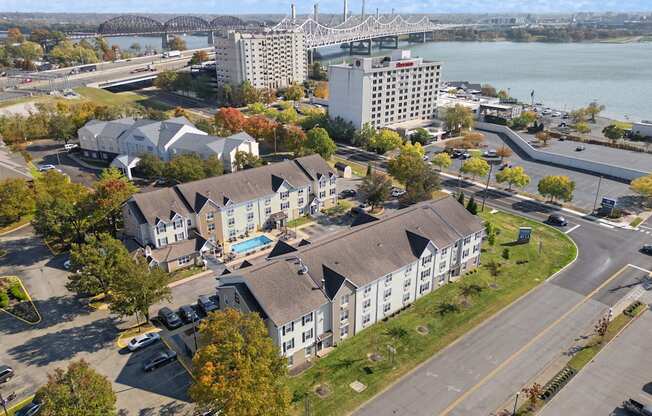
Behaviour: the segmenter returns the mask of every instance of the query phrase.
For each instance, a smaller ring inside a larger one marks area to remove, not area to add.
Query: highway
[[[597,221],[591,217],[564,212],[570,224],[564,230],[578,246],[578,258],[572,265],[460,339],[455,343],[430,359],[383,392],[359,408],[354,414],[360,416],[406,415],[411,416],[442,415],[487,416],[511,402],[515,393],[564,353],[579,335],[586,333],[597,319],[604,314],[645,277],[652,268],[652,258],[638,251],[643,243],[652,243],[652,236],[644,232],[619,228]],[[527,201],[510,194],[491,190],[487,196],[487,206],[528,217],[543,222],[554,209],[534,201]],[[379,169],[384,169],[384,163],[379,156],[347,148],[338,148],[338,154],[351,160],[363,161],[375,160]],[[467,195],[476,194],[476,199],[481,198],[482,188],[462,181],[461,186]],[[456,191],[460,185],[457,179],[443,179],[443,185],[445,190]],[[652,226],[651,219],[645,226]]]

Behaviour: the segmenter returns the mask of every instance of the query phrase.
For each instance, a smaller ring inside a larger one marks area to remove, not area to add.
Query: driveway
[[[67,152],[63,148],[64,143],[62,141],[50,140],[40,140],[28,146],[26,150],[32,156],[34,165],[45,164],[52,164],[69,176],[72,181],[90,187],[97,178],[98,170],[89,169],[80,165],[69,157]]]

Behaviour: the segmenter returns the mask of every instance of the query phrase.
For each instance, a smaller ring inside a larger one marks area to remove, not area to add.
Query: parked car
[[[359,215],[367,212],[368,210],[368,206],[365,204],[359,204],[358,206],[351,208],[351,214],[355,215]]]
[[[205,314],[207,314],[218,309],[218,306],[209,296],[203,295],[198,298],[198,308]]]
[[[489,150],[484,152],[484,157],[488,157],[492,158],[497,157],[497,150],[493,149],[491,149]]]
[[[78,144],[72,143],[68,143],[64,145],[64,150],[69,151],[73,149],[78,148]]]
[[[142,349],[155,343],[160,340],[160,334],[153,332],[152,333],[148,333],[140,335],[131,339],[128,345],[128,349],[133,352],[137,350]]]
[[[394,198],[398,198],[404,195],[407,192],[403,189],[399,188],[393,188],[391,192],[391,196]]]
[[[643,253],[647,254],[652,255],[652,244],[646,244],[642,246],[641,251]]]
[[[14,375],[14,370],[10,367],[6,365],[0,365],[0,384],[9,381]]]
[[[41,164],[43,165],[38,165],[37,168],[39,172],[45,172],[51,170],[56,170],[56,168],[54,165],[50,164]]]
[[[554,117],[561,117],[562,115],[562,113],[560,112],[554,111],[556,112],[554,112],[551,114],[553,118]]]
[[[182,318],[184,322],[189,323],[195,322],[199,319],[197,314],[193,308],[189,305],[185,305],[181,307],[180,306],[179,313],[180,317]]]
[[[357,191],[353,189],[346,189],[342,191],[341,190],[339,197],[341,198],[345,198],[354,197],[357,195]]]
[[[15,416],[34,416],[39,414],[42,406],[42,404],[35,401],[33,401],[21,409],[16,413],[15,412]]]
[[[586,148],[586,147],[582,145],[575,147],[575,151],[580,152],[585,150]]]
[[[164,307],[159,310],[158,315],[159,319],[170,329],[176,328],[182,325],[182,322],[178,315],[168,307]]]
[[[460,150],[454,149],[452,152],[451,157],[454,158],[460,158],[464,153],[465,152]]]
[[[461,158],[462,160],[466,160],[471,158],[471,154],[469,152],[465,152],[461,155]]]
[[[558,214],[553,214],[548,217],[547,223],[558,226],[566,226],[568,225],[567,221],[562,215]]]
[[[172,362],[177,359],[177,355],[175,351],[167,349],[157,353],[149,358],[143,365],[143,369],[145,372],[149,372]]]
[[[503,163],[499,168],[500,171],[502,171],[507,168],[511,168],[513,167],[512,164],[508,163]]]
[[[623,402],[623,408],[633,415],[640,416],[652,416],[652,406],[648,405],[644,405],[636,400],[630,398],[629,400]]]

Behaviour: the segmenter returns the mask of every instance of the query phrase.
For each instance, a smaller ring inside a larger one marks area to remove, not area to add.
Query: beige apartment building
[[[270,336],[292,366],[325,354],[334,346],[377,322],[398,312],[422,297],[458,278],[479,265],[484,226],[482,221],[468,212],[453,198],[448,197],[435,201],[430,201],[401,210],[390,216],[378,219],[367,215],[363,221],[355,222],[351,229],[311,243],[304,240],[295,247],[279,241],[265,263],[233,271],[220,277],[218,292],[221,308],[232,307],[248,312],[258,312],[266,323]]]
[[[200,260],[203,253],[224,245],[225,241],[234,242],[256,231],[285,227],[287,222],[306,215],[312,215],[337,204],[336,173],[318,154],[295,159],[153,191],[133,195],[123,207],[124,233],[146,249],[148,257],[168,270],[189,266]]]
[[[229,31],[226,37],[215,39],[215,56],[217,80],[218,85],[238,85],[247,80],[256,88],[269,88],[276,89],[288,87],[294,83],[303,83],[307,78],[307,56],[304,41],[304,35],[300,33],[279,31],[243,32],[235,31]]]

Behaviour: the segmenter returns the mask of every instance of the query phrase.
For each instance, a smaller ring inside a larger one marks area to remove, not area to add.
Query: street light
[[[493,169],[494,164],[491,160],[489,164],[490,166],[490,171],[489,171],[483,196],[482,206],[481,210],[483,213],[484,209],[486,200],[490,181]]]
[[[195,322],[196,322],[198,317],[196,315],[194,316],[193,317],[193,322],[192,320],[193,326],[193,336],[195,349],[195,353],[197,353],[198,347],[196,333],[196,327]]]
[[[516,414],[518,402],[520,392],[516,392],[514,407],[513,409],[512,416],[515,416]]]

